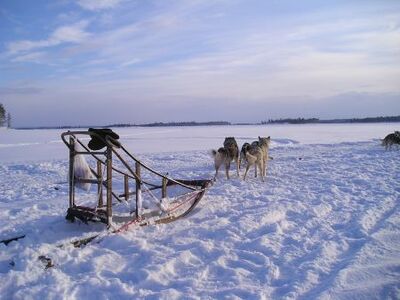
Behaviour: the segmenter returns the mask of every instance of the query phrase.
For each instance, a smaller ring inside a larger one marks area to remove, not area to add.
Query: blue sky
[[[143,123],[159,121],[196,121],[225,120],[235,122],[258,122],[269,118],[292,117],[316,117],[320,118],[359,117],[400,114],[400,0],[355,1],[222,0],[208,1],[204,0],[182,1],[74,0],[44,1],[0,0],[0,101],[13,116],[14,126],[97,125],[115,123]]]

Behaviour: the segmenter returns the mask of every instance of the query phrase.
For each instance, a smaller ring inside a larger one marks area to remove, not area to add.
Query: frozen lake
[[[125,147],[134,153],[150,153],[201,150],[207,150],[220,147],[225,136],[235,136],[239,144],[256,139],[259,136],[271,136],[272,142],[272,147],[279,145],[308,144],[323,144],[360,141],[368,141],[376,139],[382,139],[386,134],[400,129],[400,123],[379,123],[375,124],[325,124],[281,125],[221,126],[175,127],[157,127],[149,128],[145,127],[113,128],[120,136],[121,141]],[[66,148],[61,140],[60,135],[64,130],[10,130],[0,129],[0,162],[36,161],[67,158]]]

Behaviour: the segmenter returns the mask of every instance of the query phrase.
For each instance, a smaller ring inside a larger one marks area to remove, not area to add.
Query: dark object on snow
[[[88,244],[95,239],[95,238],[99,236],[101,234],[96,234],[96,235],[86,238],[85,238],[78,240],[72,242],[73,246],[76,248],[80,248]]]
[[[51,259],[43,255],[42,255],[38,257],[38,261],[39,259],[44,265],[45,263],[45,269],[50,269],[48,268],[54,267],[54,264],[53,264]]]
[[[400,132],[398,131],[393,132],[395,133],[391,133],[386,136],[382,141],[382,146],[385,146],[385,150],[391,149],[393,144],[399,146],[400,144]]]
[[[88,225],[88,221],[98,221],[106,223],[107,221],[107,215],[105,211],[100,209],[87,207],[78,206],[74,206],[72,210],[70,207],[67,211],[66,219],[71,222],[74,222],[76,217],[84,223]]]
[[[11,238],[3,240],[0,241],[0,243],[4,243],[7,246],[10,242],[19,240],[20,239],[25,238],[25,235],[20,235],[22,236],[18,236]]]
[[[111,140],[115,146],[119,148],[120,146],[119,142],[116,141],[119,139],[119,135],[114,132],[110,129],[106,128],[100,129],[89,128],[88,130],[91,135],[91,139],[88,144],[88,147],[92,150],[99,150],[107,146],[106,142],[105,141],[107,136],[108,136],[114,140]],[[93,134],[90,133],[95,133]]]

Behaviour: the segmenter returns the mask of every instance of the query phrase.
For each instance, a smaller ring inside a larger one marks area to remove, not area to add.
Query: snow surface
[[[229,182],[222,174],[197,207],[188,217],[169,224],[145,227],[110,235],[81,249],[72,246],[56,247],[79,237],[89,236],[105,228],[99,224],[68,223],[64,218],[68,204],[68,187],[66,181],[68,167],[66,147],[60,141],[60,130],[0,130],[0,240],[26,233],[26,238],[7,245],[0,244],[0,299],[292,299],[400,299],[400,151],[385,151],[379,140],[400,126],[395,124],[237,126],[170,128],[117,128],[121,141],[139,157],[157,169],[178,178],[212,178],[214,171],[209,149],[221,147],[225,136],[235,136],[240,144],[271,134],[272,142],[266,182],[254,177],[253,171],[245,182],[238,178],[232,168]],[[46,270],[38,258],[41,254],[51,258],[55,266]]]

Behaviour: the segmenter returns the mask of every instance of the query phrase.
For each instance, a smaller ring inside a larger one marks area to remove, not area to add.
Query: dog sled
[[[87,131],[69,131],[62,133],[61,138],[69,150],[69,207],[65,218],[73,222],[78,219],[86,223],[90,221],[104,223],[116,233],[132,225],[141,226],[153,224],[169,223],[188,215],[198,204],[207,190],[212,184],[212,180],[198,180],[176,179],[156,171],[132,155],[118,140],[119,136],[109,129],[91,129]],[[89,175],[82,171],[82,162],[89,171]],[[95,185],[95,193],[89,185]],[[82,157],[88,158],[87,162],[83,161]],[[79,188],[86,190],[82,192]]]

